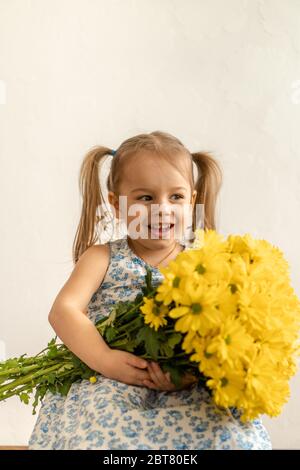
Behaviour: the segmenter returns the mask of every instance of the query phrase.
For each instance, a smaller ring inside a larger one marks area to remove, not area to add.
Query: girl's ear
[[[110,191],[108,193],[108,200],[113,209],[113,211],[115,214],[118,219],[119,217],[119,203],[118,198],[114,192]]]

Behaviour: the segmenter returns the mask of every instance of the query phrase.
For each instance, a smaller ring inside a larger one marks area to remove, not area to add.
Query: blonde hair
[[[106,183],[108,191],[113,191],[117,196],[124,168],[127,162],[133,155],[138,156],[140,151],[149,151],[159,157],[164,158],[178,169],[182,163],[182,154],[186,155],[188,177],[191,188],[197,192],[192,219],[192,231],[196,229],[196,210],[197,204],[203,204],[205,209],[203,230],[216,229],[215,222],[215,209],[217,196],[222,183],[222,173],[219,165],[209,152],[190,152],[179,139],[168,133],[160,131],[140,134],[127,139],[119,146],[112,160],[110,172]],[[99,178],[99,169],[108,155],[113,155],[114,151],[108,147],[96,146],[89,150],[85,156],[80,169],[79,186],[83,201],[81,215],[75,236],[72,249],[73,262],[76,263],[83,252],[89,247],[96,244],[98,237],[95,231],[96,224],[101,222],[102,217],[97,217],[97,211],[105,205],[105,200]],[[197,167],[198,173],[196,181],[193,180],[193,161]]]

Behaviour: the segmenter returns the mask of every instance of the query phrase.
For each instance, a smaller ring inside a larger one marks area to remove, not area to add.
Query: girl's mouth
[[[157,237],[157,236],[160,237],[163,235],[171,233],[172,228],[173,230],[174,224],[172,223],[168,223],[166,224],[150,224],[149,223],[148,228],[151,233],[151,235]]]

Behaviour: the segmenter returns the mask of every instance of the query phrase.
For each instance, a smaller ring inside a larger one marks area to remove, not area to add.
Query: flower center
[[[231,342],[231,338],[230,335],[227,335],[225,339],[225,342],[228,346]]]
[[[197,314],[201,312],[202,311],[202,307],[200,303],[194,303],[191,305],[191,309],[193,313],[193,314]]]
[[[223,387],[227,385],[228,383],[228,379],[225,377],[224,376],[221,380],[221,387]]]
[[[198,264],[195,269],[195,271],[196,271],[200,274],[204,274],[205,270],[206,271],[205,267],[201,264]]]
[[[158,306],[156,304],[153,308],[153,314],[157,316],[161,315],[160,314],[160,310]]]
[[[229,285],[229,286],[231,290],[232,294],[233,294],[237,291],[237,287],[236,284],[232,284],[234,283],[230,284]]]

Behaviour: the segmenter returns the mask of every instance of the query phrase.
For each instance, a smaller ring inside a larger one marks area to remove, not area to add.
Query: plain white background
[[[87,149],[97,144],[117,148],[123,140],[138,133],[162,130],[176,135],[191,151],[211,150],[222,166],[224,181],[218,204],[218,229],[222,234],[248,232],[272,242],[283,250],[290,265],[293,286],[299,296],[300,258],[299,254],[300,172],[299,150],[300,90],[300,0],[50,0],[0,0],[0,94],[1,288],[0,352],[1,358],[38,353],[54,335],[47,317],[55,297],[72,270],[71,248],[81,209],[78,185],[79,168]],[[279,418],[263,420],[271,435],[274,448],[300,449],[300,419],[299,394],[300,374],[292,380],[292,395]],[[26,445],[36,419],[30,408],[15,398],[0,403],[0,445]]]

